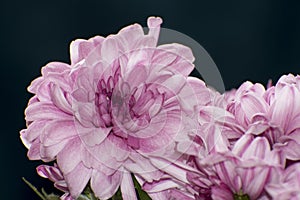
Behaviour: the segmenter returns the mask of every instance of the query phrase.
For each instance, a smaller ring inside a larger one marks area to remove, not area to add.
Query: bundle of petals
[[[222,200],[275,199],[300,199],[300,109],[300,76],[286,75],[282,76],[276,85],[265,88],[260,84],[244,83],[238,89],[221,94],[207,87],[203,81],[189,75],[194,68],[194,57],[190,48],[176,43],[157,45],[162,19],[150,17],[148,21],[149,32],[145,34],[141,26],[136,24],[123,28],[118,34],[105,37],[97,36],[88,40],[79,39],[72,42],[70,46],[71,64],[56,62],[48,63],[42,70],[42,76],[34,80],[27,90],[35,95],[30,100],[25,111],[27,128],[21,131],[21,140],[28,149],[29,159],[55,163],[36,167],[38,174],[54,182],[54,186],[65,193],[60,198],[65,200],[82,199],[112,199],[120,192],[123,199],[133,200],[147,198],[140,196],[138,185],[153,199],[181,199],[185,200],[216,199]]]

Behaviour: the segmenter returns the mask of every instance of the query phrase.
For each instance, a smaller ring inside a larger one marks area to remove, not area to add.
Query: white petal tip
[[[147,23],[148,27],[151,28],[159,27],[160,25],[161,23],[162,25],[163,20],[162,22],[162,18],[158,17],[149,17]]]

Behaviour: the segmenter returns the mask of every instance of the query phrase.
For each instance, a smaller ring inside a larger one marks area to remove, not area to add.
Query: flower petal
[[[26,115],[25,119],[28,121],[42,120],[49,119],[56,119],[65,120],[72,119],[72,116],[63,112],[58,108],[51,103],[48,103],[36,102],[27,107],[27,108],[25,111],[25,115]]]
[[[64,177],[67,183],[71,196],[75,199],[80,195],[87,184],[91,176],[92,172],[92,170],[87,168],[81,163],[79,163],[74,170],[67,174],[64,174]]]
[[[130,172],[126,171],[124,171],[121,183],[121,187],[122,197],[124,200],[137,200],[136,192],[135,189],[132,178]]]
[[[77,63],[81,60],[88,56],[91,51],[98,45],[101,44],[104,39],[104,38],[100,36],[96,36],[88,40],[78,39],[74,41],[71,42],[70,47],[70,54],[72,66],[73,65]]]
[[[79,138],[75,138],[75,139],[70,140],[65,146],[63,150],[57,155],[57,163],[59,167],[64,174],[68,174],[70,172],[80,163],[81,159],[80,155],[81,147],[81,142]]]
[[[108,199],[112,197],[116,192],[118,189],[120,185],[122,180],[122,176],[120,172],[116,171],[113,175],[109,176],[106,175],[99,171],[95,170],[94,169],[92,174],[91,181],[91,187],[96,196],[97,197],[101,199]]]
[[[162,22],[162,19],[159,17],[149,17],[147,23],[147,24],[149,28],[149,36],[153,37],[156,39],[156,43],[155,41],[156,44],[159,36],[160,29],[160,26]]]

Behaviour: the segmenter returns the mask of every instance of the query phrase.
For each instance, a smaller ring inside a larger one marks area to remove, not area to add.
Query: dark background
[[[88,38],[98,34],[106,36],[111,33],[115,33],[123,26],[137,22],[145,26],[147,17],[153,15],[162,17],[164,21],[163,27],[179,31],[191,37],[203,46],[211,56],[217,65],[222,75],[226,88],[238,87],[242,82],[249,79],[255,82],[266,84],[269,78],[275,81],[284,73],[300,73],[300,4],[292,1],[201,1],[197,3],[190,1],[118,1],[83,0],[39,1],[15,0],[5,1],[1,0],[0,5],[0,27],[1,105],[1,176],[0,199],[39,199],[21,180],[22,175],[39,187],[47,185],[47,181],[40,178],[35,174],[35,168],[40,162],[27,161],[26,150],[19,138],[19,130],[25,127],[23,111],[31,94],[27,93],[26,88],[34,78],[40,75],[40,68],[50,61],[58,61],[69,62],[68,44],[75,38]]]

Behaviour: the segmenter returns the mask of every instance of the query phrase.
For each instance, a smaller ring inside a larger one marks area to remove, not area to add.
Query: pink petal
[[[112,64],[115,60],[119,58],[120,54],[120,53],[118,45],[118,41],[114,37],[110,37],[110,38],[105,39],[102,44],[101,51],[102,58],[106,60],[103,60],[108,64]]]
[[[84,143],[85,144],[89,146],[94,146],[99,144],[104,141],[110,132],[111,130],[111,128],[88,128],[84,129],[80,129],[80,137]]]
[[[28,87],[28,89],[27,87],[28,92],[35,94],[37,93],[38,89],[40,86],[44,81],[44,77],[39,77],[35,79],[34,79]]]
[[[176,135],[179,133],[182,123],[179,111],[175,111],[171,112],[171,111],[167,113],[161,112],[160,111],[159,115],[155,116],[152,120],[150,125],[145,129],[141,129],[137,134],[139,136],[140,146],[139,150],[146,153],[153,152],[160,150],[166,147],[174,142]]]
[[[221,184],[220,186],[212,187],[212,193],[211,197],[215,200],[234,200],[232,191],[225,185]]]
[[[121,186],[122,198],[125,200],[137,200],[136,192],[135,189],[132,178],[130,172],[126,171],[124,172],[123,173],[123,178],[122,176]]]
[[[78,39],[74,41],[71,42],[70,47],[70,53],[71,61],[72,65],[73,65],[83,59],[88,56],[91,51],[98,45],[101,44],[104,39],[104,38],[100,36],[96,36],[88,40]]]
[[[217,173],[220,178],[220,180],[228,186],[230,187],[230,189],[236,192],[237,192],[241,189],[242,185],[241,178],[237,175],[236,168],[237,164],[236,166],[237,160],[234,158],[228,158],[227,157],[228,161],[225,161],[216,165],[215,166]]]
[[[292,114],[295,108],[295,90],[291,87],[286,86],[280,90],[275,90],[275,96],[276,100],[275,101],[271,108],[272,112],[271,114],[272,118],[272,122],[279,126],[283,129],[285,130],[286,129],[288,124],[292,118]]]
[[[186,81],[185,77],[181,76],[183,75],[176,74],[169,78],[160,85],[163,86],[159,88],[159,92],[161,93],[166,92],[167,94],[166,98],[168,99],[173,96],[174,96],[179,93],[183,86],[185,85]]]
[[[20,138],[22,142],[27,149],[29,149],[31,145],[31,141],[30,141],[26,138],[27,132],[26,134],[26,129],[24,129],[20,131]]]
[[[45,127],[48,121],[49,120],[36,120],[29,125],[27,129],[25,129],[22,133],[22,138],[26,139],[29,142],[31,142],[41,135],[42,135],[44,127]]]
[[[269,175],[269,167],[256,167],[253,169],[242,169],[239,171],[238,171],[243,181],[243,191],[244,193],[249,195],[250,199],[257,199],[261,194],[263,190]]]
[[[135,24],[131,25],[121,29],[116,36],[116,39],[120,42],[118,43],[123,44],[120,47],[122,52],[126,54],[133,50],[139,49],[142,46],[138,46],[137,43],[145,37],[144,32],[142,28],[139,24]]]
[[[176,166],[171,163],[161,159],[155,158],[151,158],[151,163],[157,167],[158,169],[162,169],[165,172],[169,174],[175,178],[185,183],[189,183],[188,182],[186,175],[186,171],[181,168]]]
[[[149,17],[147,23],[147,24],[149,28],[149,34],[150,36],[155,38],[156,40],[155,44],[156,43],[158,39],[160,30],[160,26],[162,22],[162,19],[159,17]]]
[[[91,187],[96,196],[97,197],[101,199],[108,199],[112,197],[116,192],[118,189],[120,185],[122,180],[122,176],[120,172],[115,172],[115,174],[108,176],[99,171],[93,170],[92,176],[91,179]]]
[[[63,112],[55,106],[53,104],[49,103],[36,102],[36,103],[29,105],[25,111],[25,115],[26,115],[25,119],[28,121],[43,120],[50,119],[54,119],[65,120],[72,119],[72,116]]]
[[[185,84],[177,95],[178,100],[179,99],[182,110],[192,115],[196,113],[195,108],[199,105],[208,101],[210,100],[200,102],[198,98],[199,94],[195,93],[195,92],[191,86],[190,88],[190,84]],[[203,92],[202,93],[203,95]]]
[[[114,136],[108,136],[108,138],[103,141],[100,145],[96,145],[92,147],[86,147],[90,153],[92,155],[93,155],[95,160],[100,164],[112,169],[117,169],[121,166],[123,162],[128,156],[130,152],[127,148],[128,148],[124,142],[120,139]],[[98,152],[102,152],[101,154]]]
[[[79,138],[78,138],[71,140],[66,144],[64,148],[57,156],[57,163],[61,170],[64,174],[68,174],[70,172],[80,163],[81,159],[80,155],[81,147],[81,142]]]
[[[57,181],[54,183],[54,187],[64,192],[69,192],[69,190],[66,182],[64,181],[66,180],[60,180],[62,181]]]
[[[259,122],[255,122],[251,124],[250,123],[248,130],[247,129],[246,134],[248,134],[259,135],[263,133],[269,128],[271,127],[265,122],[257,121]]]
[[[152,66],[156,68],[160,69],[159,72],[164,71],[170,71],[176,74],[181,74],[185,77],[189,75],[194,68],[194,67],[193,63],[194,59],[191,49],[185,46],[179,44],[173,43],[175,44],[167,44],[159,46],[155,52],[153,56],[152,62]]]
[[[215,95],[205,84],[203,81],[197,78],[193,77],[187,77],[187,82],[189,86],[189,87],[193,89],[195,95],[196,95],[198,102],[198,104],[203,105],[207,105],[212,102],[214,101]],[[218,94],[217,92],[217,96],[220,96],[219,92]]]
[[[43,130],[43,134],[42,134],[40,139],[44,146],[49,146],[54,145],[62,141],[63,140],[76,136],[77,136],[77,132],[73,120],[64,121],[62,120],[59,120],[55,121],[51,121],[47,123]]]
[[[40,152],[40,142],[37,138],[36,140],[34,140],[30,147],[28,152],[27,155],[30,160],[39,160],[41,159]]]
[[[246,94],[241,97],[241,103],[242,109],[245,113],[249,121],[251,121],[252,117],[256,114],[259,113],[266,113],[268,106],[267,104],[262,97],[260,99],[258,96],[247,94]]]
[[[144,180],[148,182],[152,182],[155,180],[156,180],[160,179],[163,174],[163,173],[158,170],[153,164],[152,165],[149,158],[144,157],[138,153],[131,153],[130,155],[130,159],[128,159],[124,165],[127,170],[137,175],[137,174],[141,176]]]
[[[111,149],[110,152],[111,157],[115,158],[118,162],[119,161],[123,162],[129,156],[130,152],[130,150],[128,146],[124,141],[124,140],[118,137],[112,136],[110,135],[107,140],[108,144],[110,143],[110,147],[111,146],[115,147]]]
[[[70,65],[66,64],[67,63],[57,62],[52,62],[48,63],[45,67],[43,67],[41,71],[42,71],[42,75],[46,77],[50,75],[51,74],[60,74],[64,72],[65,71],[71,70],[70,69]]]
[[[74,110],[74,114],[76,119],[75,123],[77,128],[78,128],[78,132],[80,135],[83,131],[84,134],[86,132],[85,128],[88,128],[95,127],[95,123],[94,123],[98,116],[97,116],[95,104],[94,102],[92,103],[88,102],[90,103],[78,103],[74,104],[73,108]]]
[[[44,165],[39,165],[36,169],[38,174],[42,177],[45,178],[50,178],[48,179],[54,182],[61,180],[63,180],[63,176],[58,168],[52,166]]]
[[[268,141],[265,137],[256,137],[245,150],[242,156],[243,159],[247,159],[254,158],[264,159],[267,151],[270,151],[270,145]]]
[[[163,191],[169,189],[179,187],[179,185],[171,179],[163,179],[165,180],[161,180],[154,182],[150,183],[146,182],[143,186],[143,190],[144,190],[150,193],[154,193]]]
[[[46,80],[50,83],[59,87],[64,91],[70,93],[72,89],[72,85],[74,84],[70,83],[71,76],[70,78],[70,70],[64,72],[59,74],[55,73],[53,73],[49,74]]]
[[[68,114],[72,114],[72,110],[71,106],[66,97],[63,90],[58,86],[56,85],[54,85],[52,89],[52,94],[51,98],[53,102],[53,104],[63,111],[67,113]]]
[[[204,129],[206,134],[204,139],[207,150],[207,152],[211,153],[214,152],[227,152],[228,150],[228,146],[229,146],[227,138],[226,139],[220,130],[221,129],[213,124],[207,124]]]
[[[60,197],[60,200],[75,200],[75,199],[71,197],[69,193],[65,193],[64,195]]]
[[[232,154],[233,153],[238,156],[241,157],[242,157],[245,152],[249,147],[249,146],[253,140],[255,138],[251,135],[245,134],[247,135],[243,135],[235,144],[232,150]]]
[[[299,114],[292,119],[288,125],[287,129],[285,133],[285,134],[289,134],[291,138],[296,138],[294,137],[298,138],[296,140],[300,142],[299,134],[300,126],[300,111],[299,109]],[[294,136],[291,136],[292,135]]]
[[[193,63],[195,59],[192,50],[190,48],[181,44],[175,43],[171,44],[167,44],[159,46],[158,49],[167,51],[167,52],[178,55],[180,59],[185,60],[191,63]],[[187,75],[189,75],[188,73]]]
[[[79,163],[74,170],[67,174],[64,174],[65,179],[67,183],[71,196],[76,199],[82,192],[85,187],[90,179],[92,170],[87,168],[81,163]]]
[[[57,143],[54,144],[49,146],[45,146],[41,145],[40,150],[40,154],[43,161],[48,162],[54,160],[57,155],[65,146],[68,142],[68,140],[62,140],[61,142]]]
[[[137,87],[141,87],[141,83],[142,84],[146,82],[148,76],[148,72],[146,66],[142,65],[136,65],[138,66],[134,66],[134,67],[130,72],[129,70],[125,76],[124,74],[125,78],[125,82],[126,81],[131,84],[130,85],[131,88]],[[138,73],[138,77],[137,75]]]
[[[277,148],[282,150],[284,154],[284,155],[287,159],[294,160],[299,160],[300,158],[300,144],[299,144],[294,141],[289,141],[287,144],[282,147],[280,147],[278,148],[275,144],[274,148],[276,148],[277,150]]]

